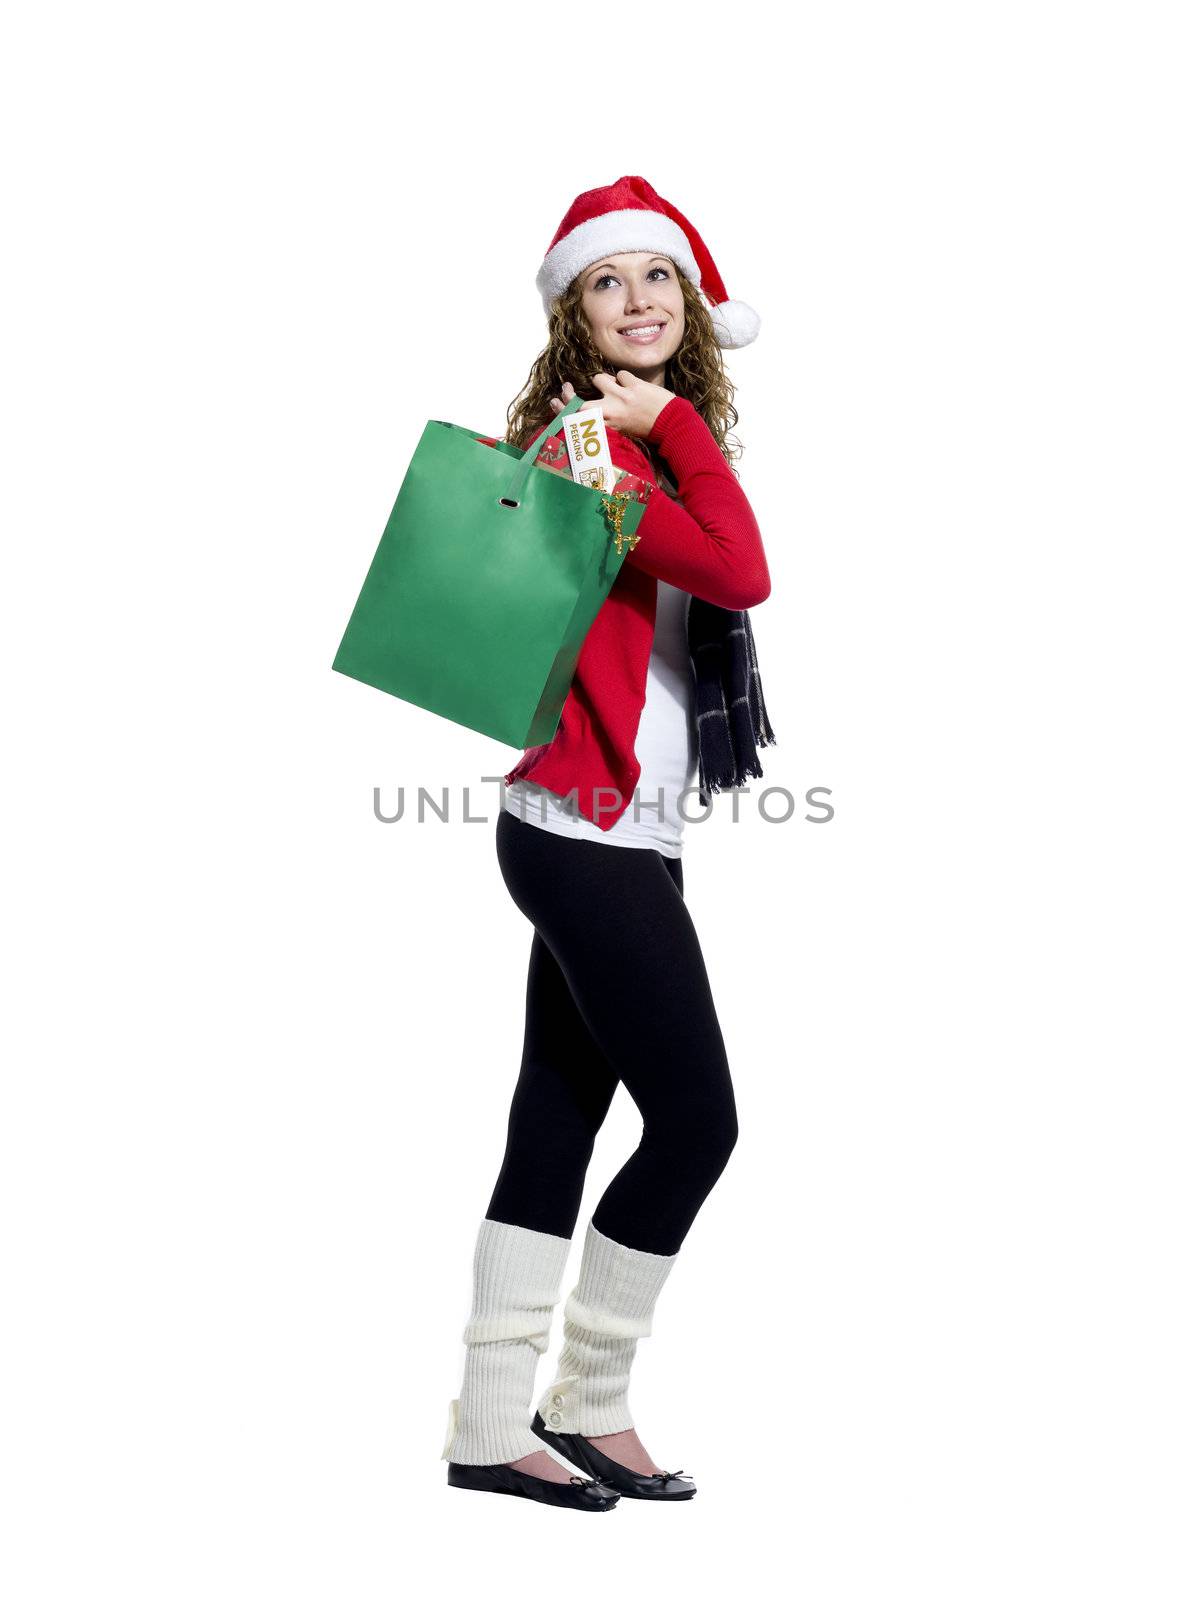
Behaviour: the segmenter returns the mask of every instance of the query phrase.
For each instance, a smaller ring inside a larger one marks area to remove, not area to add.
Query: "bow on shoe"
[[[674,1479],[692,1478],[692,1475],[686,1473],[681,1470],[669,1472],[657,1472],[650,1475],[665,1482]]]

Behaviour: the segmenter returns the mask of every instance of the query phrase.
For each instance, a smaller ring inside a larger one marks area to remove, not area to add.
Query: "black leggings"
[[[550,832],[500,809],[495,842],[501,873],[512,898],[535,928],[528,971],[523,1059],[511,1106],[505,1155],[486,1217],[570,1238],[574,1230],[594,1141],[619,1082],[624,1083],[644,1121],[640,1144],[606,1189],[591,1219],[600,1232],[629,1248],[674,1255],[731,1154],[738,1133],[733,1087],[699,941],[683,898],[682,863],[651,848],[622,847]]]

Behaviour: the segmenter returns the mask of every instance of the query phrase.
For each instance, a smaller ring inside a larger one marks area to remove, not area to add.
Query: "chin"
[[[642,367],[653,368],[661,365],[670,357],[663,353],[664,348],[662,342],[647,348],[631,346],[620,340],[618,351],[613,358],[618,366],[637,371]]]

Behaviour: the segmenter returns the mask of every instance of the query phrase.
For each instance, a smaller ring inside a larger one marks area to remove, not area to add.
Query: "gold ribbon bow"
[[[623,544],[632,549],[641,537],[635,533],[626,534],[621,531],[628,503],[634,496],[628,491],[614,493],[602,493],[602,505],[606,521],[614,536],[614,540],[618,553],[623,553]]]

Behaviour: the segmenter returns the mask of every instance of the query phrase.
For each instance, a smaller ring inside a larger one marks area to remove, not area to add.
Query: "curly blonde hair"
[[[597,352],[583,306],[586,273],[579,275],[550,308],[548,344],[535,360],[524,388],[508,407],[505,442],[522,448],[553,419],[552,398],[561,398],[562,385],[568,381],[584,401],[601,399],[590,379],[601,370],[615,377],[618,367]],[[684,396],[704,419],[731,468],[744,449],[731,432],[739,417],[732,400],[735,388],[725,369],[708,308],[699,291],[683,273],[677,273],[685,308],[685,327],[680,347],[667,363],[664,385],[674,394]]]

